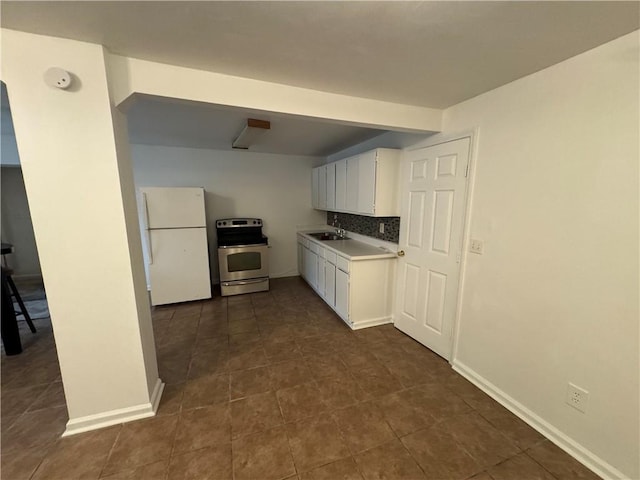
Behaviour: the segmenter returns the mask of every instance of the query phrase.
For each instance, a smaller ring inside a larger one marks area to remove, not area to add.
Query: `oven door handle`
[[[240,248],[255,247],[265,247],[269,248],[272,246],[265,244],[245,244],[241,245],[227,245],[229,246],[223,245],[219,245],[219,247],[217,248],[226,249]]]
[[[223,282],[221,283],[225,286],[238,285],[246,285],[258,283],[261,283],[267,280],[267,278],[259,278],[257,279],[245,280],[239,281],[235,281]]]

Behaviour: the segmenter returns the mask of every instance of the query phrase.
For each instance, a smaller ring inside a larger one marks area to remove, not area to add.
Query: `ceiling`
[[[640,28],[640,2],[545,1],[537,2],[432,1],[350,2],[260,2],[246,1],[219,2],[121,1],[107,2],[1,1],[1,25],[7,28],[103,44],[113,53],[160,62],[335,93],[434,108],[447,107],[547,67]],[[168,103],[145,97],[130,112],[131,136],[140,143],[158,143],[215,148],[224,132],[227,147],[250,112],[194,103]],[[265,113],[272,120],[273,136],[288,131],[265,151],[326,155],[359,138],[370,138],[380,131]],[[301,138],[316,139],[301,150],[295,146]]]
[[[249,147],[251,152],[274,153],[289,155],[299,155],[326,156],[383,134],[383,130],[350,126],[289,115],[279,114],[253,110],[218,106],[202,103],[138,95],[136,100],[127,112],[130,141],[137,144],[177,146],[229,150],[233,139],[237,137],[247,123],[248,117],[271,121],[270,130]]]

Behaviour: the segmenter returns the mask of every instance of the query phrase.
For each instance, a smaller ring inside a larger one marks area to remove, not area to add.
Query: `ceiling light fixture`
[[[233,141],[232,146],[235,149],[247,149],[257,141],[264,133],[266,131],[270,129],[270,122],[265,120],[251,119],[251,118],[247,120],[247,124],[237,138]]]

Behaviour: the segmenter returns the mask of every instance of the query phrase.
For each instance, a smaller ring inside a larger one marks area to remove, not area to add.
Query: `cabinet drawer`
[[[326,257],[325,255],[326,260],[334,265],[336,265],[337,261],[337,254],[334,252],[327,250],[326,253]]]
[[[337,267],[341,270],[348,273],[349,272],[349,268],[350,262],[349,260],[343,257],[339,256],[337,256]]]
[[[320,246],[313,242],[309,242],[309,247],[311,251],[317,254],[319,254],[321,250],[324,250]]]

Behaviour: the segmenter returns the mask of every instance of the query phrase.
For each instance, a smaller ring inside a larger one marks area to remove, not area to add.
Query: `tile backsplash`
[[[348,231],[394,243],[399,243],[399,239],[400,217],[373,217],[342,213],[333,212],[327,211],[327,224],[342,228]],[[379,229],[380,223],[384,223],[384,233],[379,233]]]

